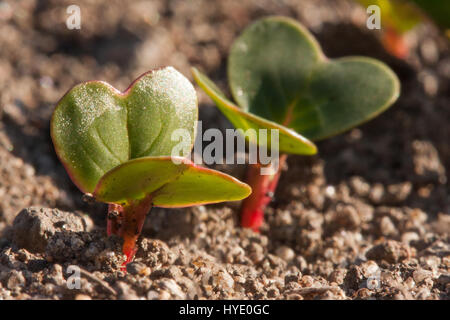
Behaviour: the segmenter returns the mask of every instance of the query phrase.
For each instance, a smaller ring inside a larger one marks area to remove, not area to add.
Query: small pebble
[[[282,246],[276,249],[276,255],[284,260],[288,262],[292,260],[295,256],[295,252],[290,248],[286,246]]]

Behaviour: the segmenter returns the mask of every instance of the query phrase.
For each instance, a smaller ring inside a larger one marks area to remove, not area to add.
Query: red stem
[[[109,204],[108,210],[107,229],[108,236],[114,234],[122,237],[124,241],[122,249],[123,253],[126,255],[127,259],[123,266],[131,262],[136,252],[135,244],[141,232],[147,214],[151,209],[152,205],[151,198],[149,196],[141,200],[132,202],[127,205],[123,206],[116,204]]]
[[[264,219],[264,210],[273,198],[278,182],[281,171],[286,161],[287,155],[285,154],[281,154],[279,161],[278,171],[271,175],[261,175],[260,172],[262,165],[258,163],[249,165],[247,173],[247,182],[252,188],[252,194],[243,201],[241,209],[241,227],[250,228],[257,232],[263,223]]]

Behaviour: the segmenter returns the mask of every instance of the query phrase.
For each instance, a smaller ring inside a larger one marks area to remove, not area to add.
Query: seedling
[[[234,126],[243,130],[263,128],[279,130],[280,170],[270,175],[260,175],[261,164],[248,165],[247,181],[253,189],[252,195],[244,200],[241,210],[241,225],[258,231],[263,221],[263,212],[276,188],[282,165],[288,154],[311,155],[317,152],[316,146],[310,141],[328,138],[375,117],[393,103],[399,95],[399,82],[395,74],[382,62],[367,57],[348,57],[336,59],[327,59],[316,40],[303,26],[294,20],[283,17],[270,17],[259,20],[246,29],[233,45],[228,60],[228,75],[231,92],[237,104],[231,103],[209,78],[193,68],[194,78],[201,88],[205,91]],[[259,143],[258,139],[246,138],[251,143]]]
[[[372,5],[377,5],[380,9],[380,20],[384,30],[381,39],[386,51],[398,58],[403,59],[407,58],[410,52],[409,44],[406,40],[406,34],[420,23],[430,18],[439,26],[443,28],[446,32],[447,37],[449,37],[450,25],[450,1],[444,1],[417,0],[405,1],[374,0],[355,0],[365,7]]]
[[[133,82],[131,86],[122,93],[103,81],[92,81],[80,84],[71,89],[59,102],[53,114],[51,122],[51,134],[56,152],[72,180],[83,193],[91,194],[97,201],[109,203],[107,225],[108,235],[115,234],[124,238],[123,252],[127,257],[126,263],[132,260],[135,252],[135,243],[141,232],[146,215],[153,206],[169,208],[182,207],[226,201],[241,200],[251,193],[250,187],[234,178],[217,171],[197,166],[185,157],[190,153],[193,145],[187,146],[185,154],[171,156],[173,147],[179,143],[172,140],[172,133],[178,129],[186,129],[194,142],[195,125],[198,115],[197,98],[194,88],[186,78],[173,68],[169,67],[146,73]]]
[[[405,37],[406,33],[412,29],[423,20],[423,16],[419,9],[410,2],[402,1],[376,0],[356,0],[365,7],[376,5],[379,9],[379,20],[383,28],[383,32],[381,36],[381,41],[387,52],[400,59],[404,59],[408,57],[410,49]]]

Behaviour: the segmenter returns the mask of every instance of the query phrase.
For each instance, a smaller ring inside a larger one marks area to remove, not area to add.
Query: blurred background
[[[450,56],[448,46],[449,1],[411,1],[398,3],[394,1],[312,0],[229,0],[225,1],[199,0],[148,1],[90,0],[0,0],[0,231],[11,222],[19,210],[32,204],[96,213],[101,205],[89,206],[81,201],[81,194],[69,180],[66,173],[56,158],[49,136],[49,120],[55,104],[66,91],[79,82],[96,79],[107,81],[120,90],[126,89],[131,81],[149,69],[171,64],[191,80],[190,66],[198,67],[227,91],[226,60],[232,42],[248,24],[260,17],[271,15],[285,15],[299,20],[317,37],[326,55],[333,57],[348,55],[364,55],[381,59],[392,67],[402,81],[402,92],[399,101],[379,118],[338,137],[319,143],[320,154],[316,157],[291,157],[289,164],[292,174],[283,178],[275,206],[288,205],[293,197],[304,205],[324,210],[319,198],[329,186],[340,186],[369,205],[419,208],[427,213],[436,230],[449,231],[450,199],[448,181],[450,166],[450,86]],[[197,89],[200,106],[200,119],[208,121],[207,127],[228,128],[228,123],[201,91]],[[366,25],[367,17],[366,8],[370,3],[380,5],[382,29],[369,30]],[[69,30],[66,25],[68,6],[74,4],[81,8],[81,28]],[[422,6],[423,10],[410,6],[413,2]]]

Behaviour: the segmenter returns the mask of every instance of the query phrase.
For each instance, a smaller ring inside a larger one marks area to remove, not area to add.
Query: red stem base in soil
[[[252,194],[243,201],[241,209],[241,227],[250,228],[257,232],[258,232],[264,220],[264,210],[273,198],[274,193],[277,186],[282,167],[284,166],[287,156],[286,154],[282,154],[279,160],[279,164],[277,172],[271,175],[261,175],[261,164],[253,164],[249,165],[247,173],[247,183],[252,187]]]
[[[136,252],[136,247],[135,249],[136,242],[140,234],[148,212],[150,211],[152,206],[151,197],[148,197],[141,200],[133,202],[127,205],[123,206],[116,204],[109,204],[108,208],[107,227],[107,232],[108,236],[113,234],[121,237],[124,241],[122,249],[123,253],[126,255],[127,259],[123,266],[131,262]]]

